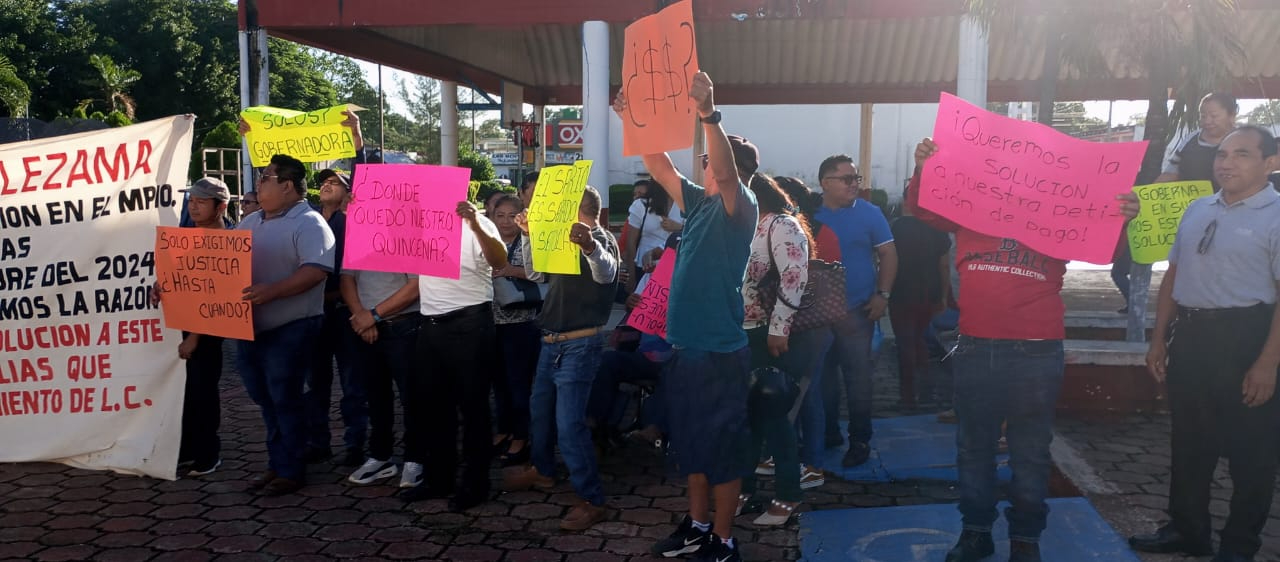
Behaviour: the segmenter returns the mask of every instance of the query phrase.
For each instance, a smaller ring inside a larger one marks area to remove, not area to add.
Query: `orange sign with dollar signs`
[[[697,117],[694,101],[689,97],[689,87],[698,70],[697,50],[693,22],[691,0],[684,0],[633,23],[625,29],[622,75],[622,87],[627,98],[627,106],[623,117],[623,154],[627,156],[653,154],[692,147],[694,138],[692,120]]]

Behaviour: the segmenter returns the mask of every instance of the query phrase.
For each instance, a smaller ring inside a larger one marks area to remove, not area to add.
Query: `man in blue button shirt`
[[[756,200],[745,184],[758,166],[758,149],[741,137],[728,137],[720,126],[721,114],[715,109],[711,79],[699,71],[689,88],[706,135],[708,186],[697,186],[679,174],[666,153],[643,155],[646,168],[680,208],[686,220],[669,296],[668,340],[676,350],[667,374],[671,441],[681,472],[688,477],[689,514],[671,536],[658,542],[651,551],[667,558],[696,552],[695,560],[733,562],[742,560],[730,532],[743,478],[758,460],[750,457],[747,403],[750,354],[743,328],[744,306],[740,292],[758,216]],[[625,115],[628,101],[622,91],[613,106],[620,115]],[[710,501],[713,496],[718,507],[713,527],[710,515]]]

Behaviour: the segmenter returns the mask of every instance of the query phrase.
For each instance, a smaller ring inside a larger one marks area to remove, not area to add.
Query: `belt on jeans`
[[[437,315],[422,315],[423,321],[432,324],[442,324],[467,316],[476,312],[491,312],[491,306],[489,302],[486,302],[468,306],[449,312]]]
[[[593,336],[600,333],[601,327],[595,327],[587,328],[560,333],[550,332],[543,332],[542,341],[546,343],[556,343]]]
[[[1247,307],[1219,308],[1213,309],[1178,306],[1176,315],[1178,319],[1189,321],[1228,321],[1244,319],[1251,314],[1256,314],[1261,311],[1270,311],[1273,305],[1262,303]]]

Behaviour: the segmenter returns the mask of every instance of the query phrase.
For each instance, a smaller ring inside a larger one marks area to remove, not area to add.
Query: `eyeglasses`
[[[1208,251],[1212,244],[1217,227],[1218,224],[1216,219],[1213,219],[1206,228],[1197,248],[1197,252],[1202,255]]]
[[[336,179],[328,179],[321,183],[321,186],[326,186],[330,185],[338,187],[345,187],[342,182]]]
[[[258,181],[261,182],[271,177],[274,182],[279,183],[281,176],[277,175],[271,175],[259,173],[258,177]]]
[[[824,181],[828,179],[838,180],[846,185],[860,184],[863,179],[863,176],[858,174],[851,174],[853,175],[837,176],[829,176],[823,179]]]
[[[255,199],[242,199],[241,201],[242,205],[259,205],[259,202]]]

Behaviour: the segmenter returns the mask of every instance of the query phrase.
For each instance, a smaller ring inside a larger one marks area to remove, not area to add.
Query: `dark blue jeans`
[[[350,358],[354,384],[360,386],[368,397],[370,429],[368,456],[381,460],[388,460],[393,456],[394,440],[395,396],[399,392],[406,432],[419,426],[410,419],[418,413],[408,405],[406,385],[409,377],[414,376],[416,364],[415,347],[422,320],[420,315],[415,312],[377,324],[378,338],[373,344],[368,344],[352,330],[346,330],[346,337],[353,348]],[[411,438],[406,434],[404,457],[405,462],[426,463],[421,438]]]
[[[310,368],[313,346],[323,320],[322,315],[294,321],[274,329],[256,333],[254,341],[238,341],[237,366],[248,395],[260,407],[266,427],[266,442],[270,467],[279,477],[300,480],[305,479],[305,466],[303,459],[306,443],[306,428],[303,386]]]
[[[832,330],[826,329],[816,329],[804,332],[791,334],[788,344],[788,352],[782,359],[782,368],[796,374],[801,378],[809,377],[810,381],[809,385],[801,399],[801,406],[797,423],[801,437],[799,456],[801,462],[814,468],[822,468],[825,445],[826,428],[823,386],[825,374],[824,360],[833,342]]]
[[[339,404],[344,427],[343,443],[346,448],[363,451],[368,427],[368,407],[364,387],[358,383],[350,357],[355,352],[354,343],[344,335],[352,331],[349,324],[350,312],[346,307],[336,307],[325,314],[318,339],[306,344],[314,355],[305,391],[308,439],[308,446],[329,449],[331,444],[330,411],[335,358],[343,395]]]
[[[1009,492],[1011,506],[1006,512],[1010,539],[1037,542],[1046,524],[1049,506],[1045,503],[1051,466],[1050,445],[1053,435],[1054,410],[1063,380],[1064,361],[1062,340],[993,340],[962,335],[954,355],[954,400],[957,417],[957,457],[961,496],[959,507],[965,530],[989,531],[996,518],[997,486],[996,457],[1002,422],[1007,422],[1006,434],[1013,477]]]
[[[834,337],[830,352],[827,356],[822,379],[826,423],[826,432],[838,432],[837,421],[840,409],[840,382],[844,383],[849,418],[848,433],[851,442],[868,443],[872,436],[871,418],[873,391],[872,380],[873,370],[872,347],[873,323],[859,305],[831,329]]]
[[[531,422],[531,457],[534,465],[540,474],[551,476],[556,474],[554,450],[557,443],[570,473],[570,481],[580,497],[594,505],[603,505],[604,499],[591,433],[586,423],[587,406],[602,354],[604,335],[597,335],[555,343],[543,342],[534,379],[530,404]]]

